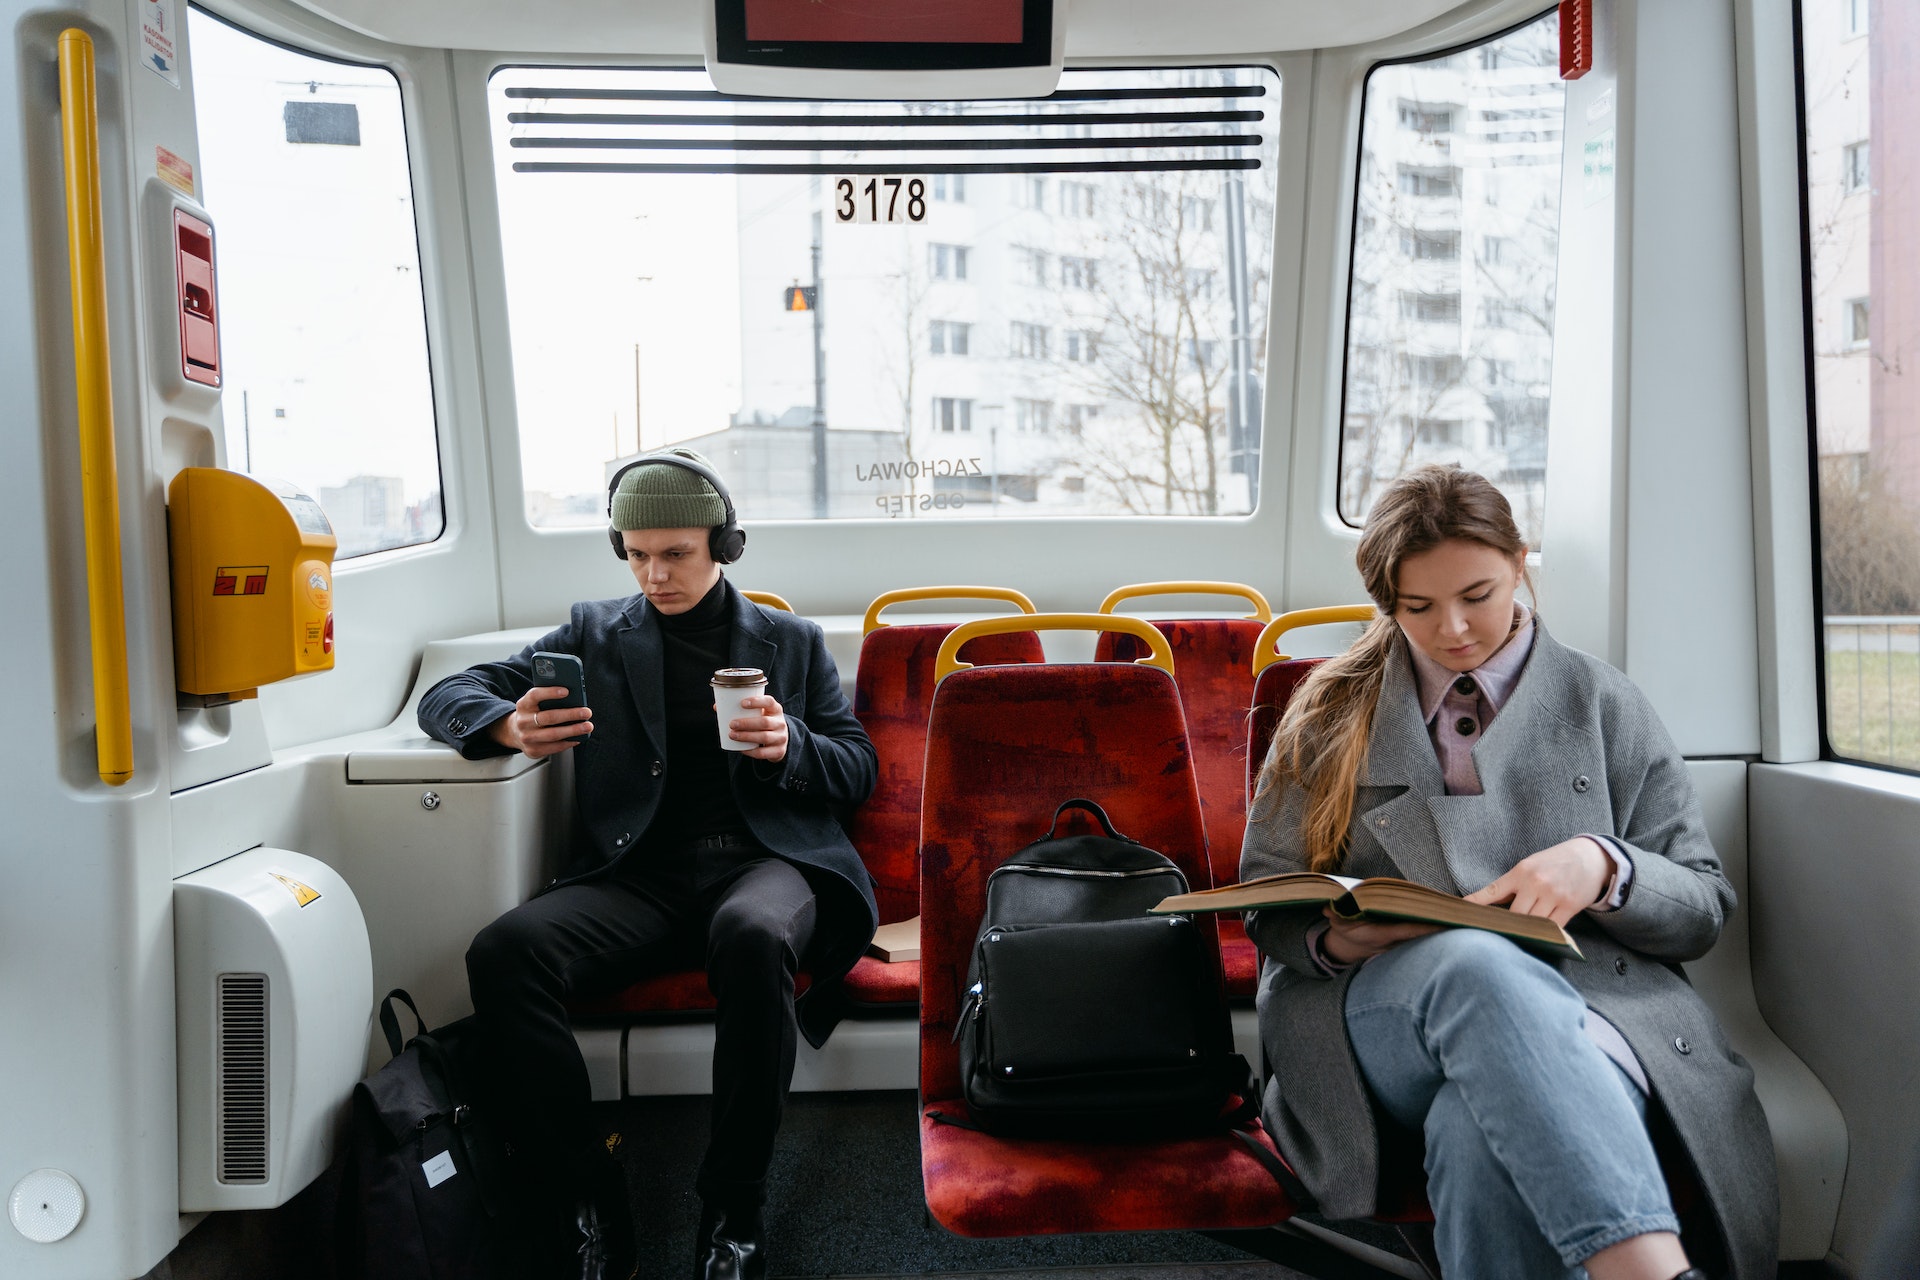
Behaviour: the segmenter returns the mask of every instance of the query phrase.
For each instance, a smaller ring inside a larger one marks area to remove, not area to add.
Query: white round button
[[[30,1241],[46,1244],[63,1240],[79,1223],[85,1210],[85,1196],[80,1184],[70,1175],[57,1169],[40,1169],[25,1175],[13,1188],[8,1201],[9,1216],[16,1229]]]

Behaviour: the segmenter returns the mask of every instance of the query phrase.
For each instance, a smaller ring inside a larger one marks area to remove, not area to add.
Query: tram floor
[[[902,1091],[792,1095],[770,1170],[767,1224],[771,1274],[782,1279],[843,1277],[873,1280],[938,1275],[944,1279],[1039,1274],[1050,1280],[1308,1280],[1307,1276],[1198,1233],[1168,1232],[972,1240],[953,1235],[931,1221],[922,1202],[915,1094]],[[595,1107],[602,1129],[620,1133],[643,1276],[672,1278],[689,1274],[700,1205],[692,1187],[709,1129],[708,1097],[633,1098]],[[329,1175],[277,1210],[214,1214],[185,1237],[178,1248],[142,1280],[331,1280],[335,1181]]]

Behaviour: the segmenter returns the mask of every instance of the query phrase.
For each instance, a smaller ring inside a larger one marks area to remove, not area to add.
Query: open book
[[[1364,880],[1309,872],[1284,874],[1166,898],[1151,910],[1157,914],[1266,910],[1294,906],[1317,911],[1328,903],[1341,918],[1383,921],[1407,921],[1479,928],[1506,936],[1523,946],[1547,955],[1585,959],[1575,940],[1548,917],[1513,913],[1503,906],[1479,904],[1409,881],[1384,876]]]

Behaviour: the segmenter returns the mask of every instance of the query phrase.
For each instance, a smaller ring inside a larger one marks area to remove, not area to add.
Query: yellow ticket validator
[[[218,468],[185,468],[169,484],[168,503],[177,686],[184,693],[208,697],[252,698],[260,685],[334,667],[334,635],[332,561],[338,543],[321,505],[297,487]]]

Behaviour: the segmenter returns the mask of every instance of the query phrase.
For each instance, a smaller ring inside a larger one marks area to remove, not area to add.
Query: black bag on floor
[[[379,1021],[394,1058],[353,1090],[340,1197],[337,1246],[341,1280],[500,1280],[527,1275],[521,1207],[524,1200],[513,1184],[512,1154],[496,1118],[476,1093],[475,1025],[468,1017],[430,1033],[407,991],[395,989],[379,1005]],[[395,1001],[412,1010],[419,1032],[403,1045]]]
[[[968,991],[956,1028],[963,1092],[974,1124],[994,1133],[1150,1134],[1227,1128],[1251,1115],[1256,1102],[1246,1061],[1232,1052],[1231,1026],[1219,981],[1203,963],[1198,929],[1191,917],[1145,915],[1161,899],[1188,891],[1185,877],[1169,858],[1117,832],[1096,803],[1076,798],[1059,806],[1047,835],[1009,858],[989,876],[985,911],[969,970]],[[1061,814],[1076,807],[1093,815],[1107,834],[1055,837]]]

